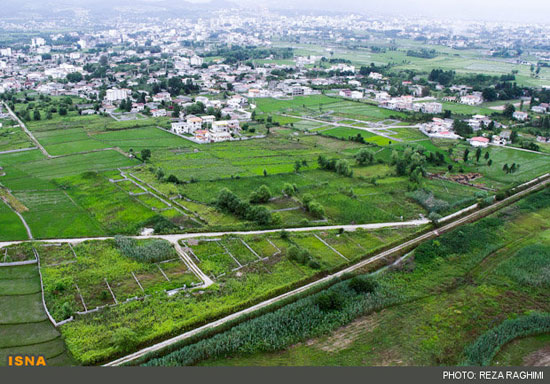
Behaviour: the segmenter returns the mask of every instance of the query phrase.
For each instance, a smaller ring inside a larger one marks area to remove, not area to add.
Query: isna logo
[[[46,359],[41,355],[8,355],[8,366],[17,367],[33,367],[46,366]]]

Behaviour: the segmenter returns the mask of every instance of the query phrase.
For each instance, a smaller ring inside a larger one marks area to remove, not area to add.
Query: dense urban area
[[[150,366],[279,365],[550,365],[550,25],[377,16],[349,13],[312,13],[204,4],[187,8],[145,8],[139,3],[113,11],[76,9],[23,11],[9,9],[0,19],[0,367],[14,354],[44,355],[48,365],[146,365]]]

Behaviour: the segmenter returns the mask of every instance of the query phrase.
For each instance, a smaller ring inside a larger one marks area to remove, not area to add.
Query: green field
[[[0,366],[6,365],[8,356],[18,354],[41,355],[45,357],[47,366],[65,366],[74,364],[68,355],[61,334],[49,321],[42,305],[40,281],[36,264],[20,266],[0,267]]]
[[[284,351],[257,353],[239,353],[218,359],[203,361],[200,365],[286,366],[291,365],[335,366],[420,365],[459,365],[465,358],[467,348],[482,334],[507,319],[512,319],[534,311],[546,312],[550,309],[547,300],[548,276],[545,272],[550,260],[543,256],[550,251],[550,235],[547,224],[550,214],[550,190],[546,189],[476,223],[467,225],[421,245],[403,266],[382,274],[377,279],[379,284],[392,292],[391,305],[366,314],[331,332],[290,346]],[[548,346],[548,334],[514,341],[505,347],[493,360],[493,364],[521,365],[528,354]],[[244,347],[255,351],[269,349],[269,346],[250,346],[245,343]]]

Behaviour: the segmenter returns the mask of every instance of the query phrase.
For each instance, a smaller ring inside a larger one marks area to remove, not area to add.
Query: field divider
[[[111,288],[106,278],[104,278],[105,284],[106,282],[107,287],[111,294],[113,298],[115,304],[118,304],[118,301],[115,296],[114,293]]]
[[[157,266],[159,270],[165,278],[167,281],[171,281],[170,280],[162,269],[159,264],[156,264],[156,266]]]
[[[132,275],[138,285],[142,291],[144,294],[145,292],[141,284],[136,276],[134,272],[131,272]]]
[[[78,285],[75,282],[75,286],[79,295],[81,301],[85,311],[86,313],[88,310],[83,297],[81,293],[81,291]]]
[[[232,270],[237,270],[243,267],[243,266],[233,255],[224,244],[220,241],[218,241],[218,245],[219,243],[224,249],[227,254],[236,262],[239,267]]]
[[[56,321],[50,313],[46,304],[45,297],[43,279],[41,268],[39,252],[33,246],[33,251],[35,256],[38,267],[38,271],[40,279],[41,291],[41,297],[43,306],[46,313],[50,321],[56,328],[66,323],[74,320],[74,317],[72,316],[60,322],[56,322]]]
[[[246,248],[251,252],[260,260],[262,260],[262,259],[248,244],[241,238],[239,238],[239,239]]]
[[[329,244],[324,240],[321,238],[316,234],[313,235],[326,246],[338,255],[343,258],[347,261],[351,261],[350,260]]]
[[[268,238],[265,239],[278,251],[271,256],[274,256],[278,254],[281,254],[282,252],[280,248],[276,245]]]

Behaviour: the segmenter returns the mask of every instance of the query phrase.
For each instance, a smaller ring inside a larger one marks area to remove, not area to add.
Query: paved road
[[[4,154],[8,154],[22,152],[33,150],[39,149],[36,147],[30,147],[28,148],[16,149],[12,150],[0,151],[0,155]]]
[[[174,244],[181,240],[203,237],[220,237],[226,235],[248,235],[274,233],[284,230],[290,232],[302,232],[309,231],[332,230],[342,228],[347,231],[353,231],[357,229],[377,229],[389,227],[404,227],[417,226],[429,223],[429,219],[419,219],[410,221],[349,225],[341,225],[323,226],[309,227],[287,228],[282,228],[266,230],[246,231],[207,232],[179,234],[144,236],[131,236],[132,238],[139,239],[159,238],[164,239]],[[109,236],[104,237],[63,238],[57,239],[42,239],[39,241],[50,243],[69,243],[73,244],[91,240],[105,240],[112,239],[115,237]],[[7,246],[24,242],[25,241],[11,241],[7,242],[0,242],[0,248]]]
[[[308,290],[313,287],[324,283],[348,273],[356,271],[378,260],[383,259],[396,253],[409,250],[424,241],[438,236],[443,233],[451,230],[463,224],[477,220],[492,212],[510,204],[518,199],[544,187],[550,184],[550,180],[544,180],[514,195],[492,205],[467,215],[439,228],[397,246],[351,266],[338,272],[276,297],[263,302],[213,322],[136,352],[106,364],[104,366],[117,366],[131,362],[152,352],[158,351],[195,335],[203,331],[214,328],[257,310],[271,305],[286,298],[291,297]]]
[[[375,128],[371,128],[356,126],[348,124],[344,124],[336,122],[331,122],[312,118],[300,116],[296,116],[287,114],[280,114],[287,117],[305,120],[321,123],[324,125],[331,125],[335,127],[346,127],[366,131],[373,134],[384,137],[393,141],[400,142],[404,140],[397,138],[388,135],[383,132],[380,132],[380,130],[395,128],[410,128],[407,126],[383,126]]]

